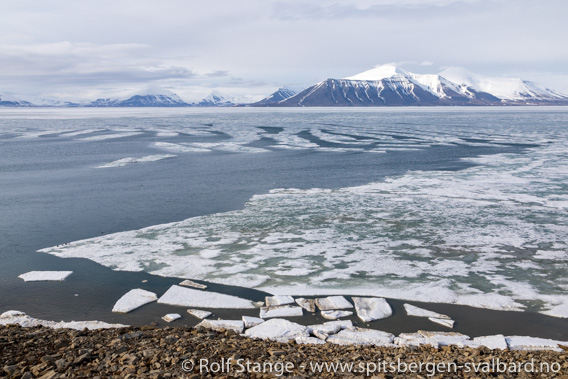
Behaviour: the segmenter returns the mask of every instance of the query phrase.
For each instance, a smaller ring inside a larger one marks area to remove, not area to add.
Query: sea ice
[[[534,337],[522,336],[506,336],[505,339],[510,350],[551,350],[560,352],[564,350],[557,345],[568,346],[568,341],[560,341],[548,339]]]
[[[352,297],[358,317],[364,322],[368,322],[380,319],[386,318],[392,315],[392,310],[390,306],[387,301],[383,298],[371,297]]]
[[[187,279],[179,283],[179,285],[184,286],[191,287],[199,289],[206,289],[207,287],[206,285],[194,282],[195,281],[187,280]]]
[[[316,298],[315,302],[318,308],[322,311],[353,308],[353,305],[342,296],[331,296],[324,298]]]
[[[345,329],[334,335],[328,337],[327,342],[340,345],[365,345],[388,346],[392,344],[394,338],[393,334],[373,329],[356,328],[352,329]]]
[[[209,320],[205,319],[196,326],[196,328],[202,328],[209,329],[217,331],[227,330],[231,330],[239,334],[243,332],[244,328],[244,324],[242,320]]]
[[[481,346],[485,346],[490,349],[494,350],[495,349],[499,349],[504,350],[508,348],[507,341],[503,335],[493,335],[491,336],[487,336],[477,337],[473,339],[473,343],[469,345],[473,347]]]
[[[181,318],[181,315],[176,313],[169,313],[171,314],[167,314],[161,318],[163,319],[163,320],[169,323],[178,319]]]
[[[113,307],[112,312],[121,313],[127,313],[142,306],[146,304],[154,301],[158,299],[156,294],[152,292],[146,290],[140,289],[132,289],[120,298],[118,300]]]
[[[266,296],[265,299],[265,303],[267,307],[290,304],[294,303],[294,299],[292,296],[286,295],[277,295],[273,296]]]
[[[295,338],[295,342],[298,344],[318,345],[321,345],[327,343],[323,340],[319,338],[302,336],[299,336]]]
[[[309,325],[308,328],[311,334],[314,331],[318,331],[329,335],[337,333],[341,330],[346,329],[353,328],[353,323],[349,320],[339,320],[335,321],[326,322],[321,324]]]
[[[326,311],[321,311],[322,318],[323,317],[327,319],[334,320],[344,317],[352,316],[354,312],[349,311],[337,310],[330,310]]]
[[[128,325],[120,324],[111,324],[99,321],[76,321],[64,322],[66,321],[57,322],[37,319],[27,315],[23,312],[17,311],[8,311],[0,314],[0,325],[17,324],[23,327],[34,327],[40,325],[50,328],[57,329],[67,328],[71,329],[82,330],[86,328],[89,329],[98,329],[117,328],[128,327]]]
[[[202,310],[194,309],[189,309],[188,308],[187,313],[195,317],[200,319],[204,319],[212,315],[212,312]]]
[[[428,317],[429,320],[433,322],[449,328],[453,328],[455,321],[450,319],[445,319],[432,317]]]
[[[256,338],[274,340],[280,342],[286,342],[297,337],[309,337],[309,335],[307,327],[284,319],[274,318],[254,327],[246,330],[245,335],[252,338]]]
[[[74,272],[72,271],[31,271],[17,276],[27,282],[28,281],[62,281],[66,279],[70,275]]]
[[[430,318],[445,319],[449,319],[450,317],[449,316],[438,313],[421,308],[418,307],[410,304],[405,303],[404,305],[403,305],[406,311],[408,316],[425,317]]]
[[[267,307],[260,307],[260,318],[267,319],[265,318],[288,317],[294,317],[303,315],[303,311],[301,307],[297,306],[283,305],[285,306]]]
[[[190,307],[211,308],[225,308],[246,309],[255,308],[255,307],[250,300],[245,299],[230,295],[223,294],[215,292],[204,291],[172,285],[158,300],[158,303],[182,306]]]
[[[242,316],[242,321],[243,319],[245,329],[247,329],[253,327],[262,323],[266,321],[264,319],[250,316]]]
[[[294,301],[304,309],[309,312],[314,313],[316,312],[315,300],[313,299],[298,298]]]

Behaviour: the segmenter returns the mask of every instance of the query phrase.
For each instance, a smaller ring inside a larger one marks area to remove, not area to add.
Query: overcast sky
[[[43,93],[67,97],[92,98],[149,87],[162,87],[177,93],[184,99],[202,98],[214,89],[230,95],[266,95],[282,85],[300,89],[325,79],[349,76],[383,63],[397,63],[410,72],[436,73],[449,66],[460,66],[484,75],[520,77],[534,81],[568,94],[568,20],[568,1],[564,0],[296,0],[200,0],[0,0],[0,93],[27,94]]]

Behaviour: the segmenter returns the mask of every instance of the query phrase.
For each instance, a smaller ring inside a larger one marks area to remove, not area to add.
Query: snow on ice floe
[[[286,342],[297,337],[309,337],[309,333],[307,327],[284,319],[274,318],[264,322],[245,331],[245,335],[251,338],[274,340],[280,342]]]
[[[501,335],[494,335],[490,336],[483,336],[474,338],[472,343],[468,343],[468,346],[473,347],[484,346],[492,350],[497,349],[506,350],[508,346],[505,336]]]
[[[158,298],[156,294],[152,292],[146,290],[140,289],[132,289],[124,295],[118,300],[113,307],[112,312],[121,313],[127,313],[140,307],[146,304],[157,300]]]
[[[197,318],[202,319],[208,318],[208,317],[212,315],[212,312],[202,310],[194,309],[189,309],[188,308],[187,313]]]
[[[551,350],[560,352],[564,350],[558,345],[568,346],[568,341],[559,341],[555,340],[524,336],[509,336],[505,338],[508,346],[510,350]]]
[[[66,279],[70,275],[74,272],[72,271],[31,271],[17,276],[27,282],[30,281],[62,281]]]
[[[169,313],[171,314],[167,314],[161,318],[163,319],[163,320],[169,323],[181,318],[181,315],[176,313]]]
[[[275,294],[306,296],[337,294],[386,297],[428,302],[453,303],[502,310],[529,310],[568,318],[568,282],[564,274],[568,261],[568,230],[564,227],[568,222],[568,197],[562,189],[568,178],[568,147],[562,138],[550,138],[541,146],[528,149],[522,154],[503,154],[463,159],[475,166],[456,171],[414,171],[366,185],[334,189],[275,189],[266,194],[253,196],[241,210],[191,218],[183,221],[100,237],[41,250],[58,256],[87,258],[117,270],[145,271],[164,276],[187,277],[219,283],[257,288]],[[470,132],[441,133],[433,127],[431,131],[397,131],[407,148],[414,144],[469,144]],[[543,137],[537,133],[508,130],[511,140],[505,141],[502,134],[477,136],[492,143],[542,141]],[[236,144],[246,144],[258,139],[260,133],[248,131],[243,125],[225,125],[217,130],[231,136]],[[296,134],[300,131],[292,126],[277,135],[278,142],[302,148],[318,149]],[[339,132],[376,139],[379,147],[397,140],[384,132],[369,130],[358,131],[347,126]],[[318,125],[321,137],[337,139],[341,136],[326,136]],[[352,138],[345,136],[346,142],[353,142]]]
[[[240,297],[213,292],[181,287],[173,284],[158,300],[158,303],[181,306],[207,308],[235,308],[240,309],[255,308],[251,301]]]
[[[294,303],[294,299],[292,296],[286,295],[275,295],[273,296],[269,296],[265,297],[265,305],[268,307],[280,305],[285,305]]]
[[[392,315],[392,309],[388,303],[384,298],[368,297],[352,297],[358,317],[364,322],[368,322],[389,317]]]
[[[341,310],[328,310],[324,311],[321,311],[321,316],[327,319],[334,320],[336,320],[343,317],[348,317],[353,315],[353,312],[349,311]]]
[[[303,315],[303,308],[298,306],[283,305],[285,306],[261,307],[260,310],[260,318],[266,319],[267,318],[292,317],[297,317]]]
[[[299,298],[295,299],[295,301],[300,306],[307,311],[312,313],[316,312],[316,308],[315,301],[316,300],[312,299]]]
[[[372,329],[354,328],[352,329],[346,329],[342,330],[336,334],[328,337],[327,342],[340,345],[364,345],[387,346],[392,346],[394,338],[394,334]]]
[[[63,321],[59,322],[50,321],[34,318],[25,314],[24,312],[16,311],[8,311],[0,314],[0,325],[18,324],[23,327],[33,327],[41,325],[42,326],[55,329],[60,329],[64,328],[80,330],[86,329],[100,329],[117,328],[128,327],[128,325],[120,324],[111,324],[99,321],[73,321],[67,322]]]
[[[201,289],[206,289],[207,287],[206,285],[194,282],[195,281],[188,280],[186,279],[179,283],[180,286],[186,286]]]
[[[315,303],[320,310],[323,311],[342,309],[346,309],[353,308],[353,306],[345,297],[341,296],[331,296],[324,298],[316,298]]]
[[[244,322],[244,327],[247,329],[253,327],[262,323],[266,321],[265,320],[261,318],[249,316],[242,316],[243,324]]]
[[[244,322],[241,320],[209,320],[205,319],[195,326],[198,328],[202,328],[214,330],[216,331],[229,330],[233,331],[239,334],[243,332],[244,328]]]
[[[151,155],[138,158],[130,157],[123,158],[118,160],[101,165],[96,168],[104,168],[123,167],[132,164],[140,163],[153,162],[165,159],[176,157],[176,155],[168,154],[157,154],[155,155]]]
[[[410,304],[405,303],[403,305],[405,309],[408,316],[423,317],[432,318],[445,319],[449,319],[450,317],[442,314],[424,309]]]
[[[451,319],[444,318],[440,318],[430,317],[427,319],[433,322],[449,328],[453,328],[455,321]]]

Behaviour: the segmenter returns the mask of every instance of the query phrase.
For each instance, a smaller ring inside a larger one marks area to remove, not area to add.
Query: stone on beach
[[[341,296],[331,296],[324,298],[316,298],[315,303],[320,310],[322,311],[353,308],[353,306],[345,297]]]
[[[184,286],[196,288],[201,289],[206,289],[207,287],[206,285],[200,284],[190,280],[185,280],[179,283],[179,285]]]
[[[309,337],[309,335],[307,327],[284,319],[274,318],[256,326],[246,330],[245,335],[251,338],[255,338],[272,340],[280,342],[286,342],[297,337]]]
[[[276,306],[281,305],[285,305],[294,303],[294,300],[292,296],[284,295],[276,295],[272,296],[266,296],[265,299],[265,305],[268,307]]]
[[[200,319],[204,319],[212,315],[212,312],[202,310],[194,309],[189,309],[188,308],[187,313],[195,317]]]
[[[340,318],[345,317],[352,316],[353,312],[349,311],[337,310],[330,310],[326,311],[321,311],[321,314],[324,318],[332,320],[336,320]]]
[[[352,297],[354,302],[357,315],[363,322],[368,322],[380,319],[386,318],[392,315],[392,310],[390,306],[387,301],[383,298],[373,297]]]
[[[27,282],[32,281],[62,281],[66,279],[70,275],[74,272],[72,271],[31,271],[17,276]]]
[[[334,335],[328,337],[327,342],[340,345],[364,345],[387,346],[391,346],[394,339],[394,334],[372,329],[356,328],[345,329]]]
[[[223,294],[215,292],[204,291],[172,285],[158,300],[158,303],[165,304],[189,307],[235,309],[250,309],[255,307],[250,300],[230,295]]]
[[[294,301],[304,309],[309,312],[314,313],[316,312],[315,300],[313,299],[298,298]]]
[[[204,320],[195,326],[198,328],[202,328],[214,330],[216,331],[229,330],[233,331],[239,334],[243,332],[244,328],[244,324],[242,320]]]
[[[265,307],[260,307],[260,318],[264,319],[268,318],[289,317],[297,317],[303,315],[303,310],[300,306],[295,306],[283,305],[285,306]]]
[[[152,292],[146,290],[140,289],[132,289],[121,297],[115,304],[111,312],[120,313],[127,313],[142,306],[146,304],[157,300],[158,298],[156,294]]]
[[[163,320],[169,323],[181,318],[181,315],[176,313],[172,313],[171,314],[167,314],[161,318],[163,319]]]
[[[431,311],[409,304],[406,303],[403,305],[406,311],[408,316],[422,317],[429,318],[446,319],[450,319],[450,317],[436,312]]]
[[[450,319],[445,319],[430,317],[427,319],[433,322],[449,328],[453,328],[455,321]]]
[[[243,319],[245,329],[247,329],[253,327],[262,323],[266,321],[264,319],[250,316],[242,316],[242,321]]]

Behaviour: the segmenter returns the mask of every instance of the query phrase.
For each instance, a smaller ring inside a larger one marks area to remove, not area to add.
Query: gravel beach
[[[397,348],[369,346],[303,345],[293,342],[283,343],[245,338],[230,331],[215,331],[192,328],[159,328],[152,326],[91,330],[51,329],[43,327],[24,328],[14,325],[0,326],[0,376],[10,378],[104,378],[108,377],[133,378],[163,378],[180,377],[187,378],[232,377],[252,378],[279,377],[309,378],[313,377],[440,378],[568,378],[568,346],[562,352],[544,351],[520,351],[479,349],[450,346],[435,348],[429,346]]]

